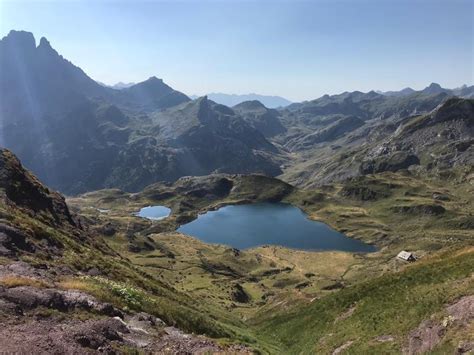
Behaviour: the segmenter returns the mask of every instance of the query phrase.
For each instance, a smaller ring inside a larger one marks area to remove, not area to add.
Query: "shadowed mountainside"
[[[102,86],[91,79],[80,69],[63,58],[42,38],[37,48],[32,33],[11,31],[9,35],[0,41],[0,71],[5,74],[0,77],[1,110],[0,131],[0,145],[12,149],[22,160],[24,164],[50,185],[68,193],[74,193],[111,186],[136,190],[158,180],[173,180],[185,175],[203,175],[214,171],[235,172],[264,172],[271,175],[279,174],[279,165],[269,153],[275,153],[276,149],[257,131],[253,129],[226,107],[199,100],[189,106],[184,105],[191,100],[155,77],[121,90],[116,90]],[[167,122],[177,117],[183,127],[189,123],[188,131],[181,135],[176,132],[173,140],[162,134],[177,122]],[[162,112],[173,106],[178,107],[166,113]]]

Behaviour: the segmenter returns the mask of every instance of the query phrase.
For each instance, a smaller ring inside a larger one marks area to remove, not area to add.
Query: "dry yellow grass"
[[[38,288],[43,288],[50,287],[50,285],[44,281],[38,279],[20,276],[14,275],[7,275],[9,276],[5,276],[0,279],[0,285],[4,286],[5,287],[10,288],[22,286],[30,286]]]
[[[66,278],[68,279],[61,280],[58,284],[57,286],[62,289],[68,290],[71,289],[83,291],[90,291],[91,287],[90,283],[87,282],[83,280],[75,278]]]
[[[261,247],[254,249],[264,257],[274,261],[279,265],[283,264],[292,267],[295,272],[299,272],[301,274],[311,272],[324,277],[334,278],[341,277],[351,265],[357,263],[357,260],[353,254],[349,253],[335,251],[317,252],[312,252],[299,250],[295,250],[274,246],[269,247]]]

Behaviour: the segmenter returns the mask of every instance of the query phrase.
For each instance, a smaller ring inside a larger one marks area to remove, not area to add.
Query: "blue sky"
[[[240,93],[256,92],[261,94],[280,95],[296,101],[315,98],[323,95],[355,90],[368,91],[372,89],[393,90],[409,86],[418,89],[436,81],[446,88],[474,83],[474,2],[470,0],[418,0],[246,1],[105,1],[46,1],[0,0],[0,37],[4,36],[12,29],[32,31],[38,41],[44,35],[59,53],[80,67],[94,79],[110,84],[120,81],[141,81],[153,75],[162,78],[173,87],[186,93],[202,95],[211,92]]]

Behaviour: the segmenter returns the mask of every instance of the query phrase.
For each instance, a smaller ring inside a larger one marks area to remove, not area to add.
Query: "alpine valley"
[[[216,103],[206,96],[192,100],[154,76],[141,83],[111,87],[100,84],[59,54],[44,37],[37,44],[32,32],[12,31],[0,41],[0,315],[0,350],[9,353],[232,353],[307,354],[470,353],[474,348],[474,85],[449,90],[434,83],[419,91],[408,88],[398,91],[346,92],[276,108],[265,107],[259,100],[245,101],[231,107]],[[241,251],[228,245],[210,244],[176,231],[183,225],[225,206],[256,204],[289,204],[303,211],[310,220],[319,221],[350,238],[372,246],[375,252],[304,250],[264,244]],[[136,213],[146,206],[166,206],[172,211],[168,217],[157,219],[140,218]],[[396,257],[404,249],[417,260],[408,262]]]

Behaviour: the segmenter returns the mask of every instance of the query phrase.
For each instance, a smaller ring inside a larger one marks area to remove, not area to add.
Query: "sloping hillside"
[[[429,114],[411,116],[397,121],[385,120],[367,123],[335,140],[329,145],[316,145],[301,153],[295,164],[282,175],[284,180],[300,185],[311,186],[319,185],[332,181],[340,181],[357,175],[374,173],[386,171],[397,171],[410,168],[415,170],[422,174],[448,176],[450,169],[455,168],[463,169],[472,165],[472,153],[473,121],[474,109],[472,101],[468,99],[450,98]]]
[[[390,274],[365,282],[322,298],[309,305],[298,307],[289,312],[279,312],[275,309],[255,317],[254,321],[262,333],[272,339],[280,340],[288,352],[305,354],[324,353],[395,353],[416,354],[432,352],[447,353],[469,353],[473,348],[473,340],[472,328],[474,317],[474,303],[472,273],[474,266],[474,251],[472,247],[458,251],[445,253],[418,263],[398,273]]]
[[[472,270],[472,187],[468,184],[448,185],[441,180],[428,181],[408,174],[386,173],[363,177],[316,190],[299,190],[278,180],[259,175],[218,175],[182,178],[173,184],[157,183],[134,195],[114,189],[93,192],[68,200],[44,186],[22,166],[9,151],[2,150],[0,158],[0,318],[7,327],[0,329],[0,340],[10,352],[23,350],[22,346],[39,351],[49,346],[50,351],[91,351],[99,348],[122,351],[126,349],[188,351],[223,351],[248,352],[250,347],[268,353],[330,352],[342,347],[359,351],[399,351],[403,349],[464,349],[472,339],[468,331],[471,320],[472,289],[470,274]],[[198,214],[223,205],[259,201],[282,201],[299,206],[313,219],[324,221],[347,235],[375,244],[380,250],[369,255],[338,252],[307,252],[267,246],[242,251],[219,245],[209,245],[174,231],[179,225],[196,218]],[[172,208],[172,216],[163,221],[153,222],[136,217],[135,212],[141,207],[157,204]],[[410,267],[394,257],[403,248],[414,251],[420,260]],[[212,339],[184,334],[181,330],[227,339],[218,343]],[[430,328],[443,335],[433,341]],[[18,338],[19,333],[28,335],[21,343]],[[54,341],[48,340],[49,334],[55,334]]]
[[[136,194],[129,194],[114,190],[92,192],[69,200],[70,205],[95,222],[98,228],[109,231],[108,243],[115,250],[151,274],[160,275],[181,290],[186,290],[193,298],[244,320],[249,329],[256,329],[259,343],[272,344],[271,353],[330,353],[343,346],[358,352],[400,352],[406,348],[415,353],[421,349],[439,349],[449,351],[468,346],[472,338],[469,332],[472,316],[472,290],[472,218],[473,200],[472,187],[465,178],[458,180],[428,179],[407,173],[384,172],[314,189],[299,190],[272,178],[260,176],[222,175],[183,178],[172,184],[157,183]],[[311,219],[322,221],[351,237],[377,245],[377,253],[357,254],[338,252],[307,252],[275,246],[264,246],[247,250],[238,250],[222,245],[211,245],[175,232],[177,227],[194,219],[200,214],[227,204],[233,204],[280,200],[301,207]],[[156,222],[131,217],[141,206],[164,205],[173,210],[169,218]],[[400,250],[410,250],[419,259],[412,265],[396,258]],[[431,330],[443,334],[432,342]]]
[[[172,351],[248,351],[244,346],[223,346],[205,337],[185,334],[174,325],[188,332],[206,334],[216,337],[235,337],[243,328],[236,319],[224,319],[227,325],[216,320],[217,316],[209,309],[202,308],[184,293],[178,291],[163,281],[137,268],[107,245],[100,234],[90,228],[89,221],[70,212],[62,196],[42,185],[36,178],[23,168],[17,159],[9,151],[1,149],[0,157],[0,318],[4,326],[0,331],[0,341],[3,351],[12,352],[89,352],[99,350],[121,352],[137,348],[153,350],[168,349]],[[244,330],[240,335],[249,340]]]

